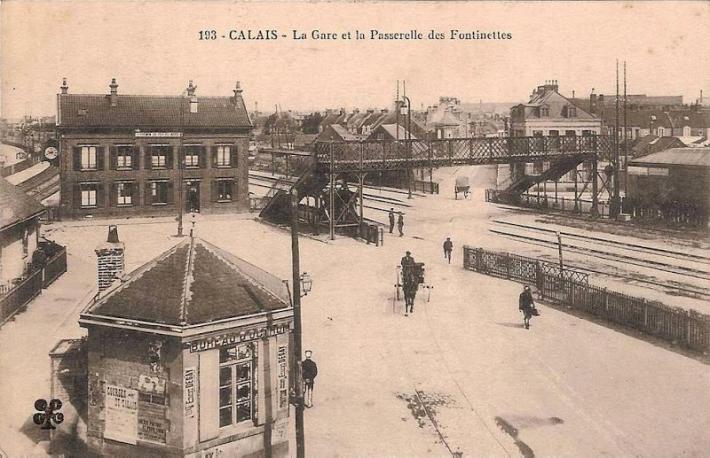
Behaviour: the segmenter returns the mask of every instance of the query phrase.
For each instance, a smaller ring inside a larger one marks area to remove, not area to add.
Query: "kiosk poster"
[[[138,391],[114,385],[105,385],[105,423],[104,438],[118,441],[130,444],[136,444],[138,433]]]

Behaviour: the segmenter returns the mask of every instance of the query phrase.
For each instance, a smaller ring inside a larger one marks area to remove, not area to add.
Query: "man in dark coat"
[[[406,253],[404,257],[402,257],[401,261],[401,265],[404,270],[407,266],[414,266],[415,262],[414,258],[411,256],[411,252],[410,251],[406,251]]]
[[[523,312],[524,316],[524,325],[527,330],[530,326],[530,318],[534,315],[535,307],[533,297],[529,286],[525,285],[523,292],[519,295],[519,310]]]
[[[403,213],[400,212],[398,216],[397,225],[399,233],[399,236],[402,237],[403,235],[403,228],[404,224]]]
[[[451,263],[451,257],[453,248],[453,244],[448,236],[446,240],[443,244],[444,257],[447,259],[449,264]]]
[[[308,350],[305,353],[306,359],[302,361],[301,365],[304,388],[304,405],[307,407],[313,407],[313,397],[314,379],[316,378],[318,371],[316,363],[311,359],[312,351]]]
[[[395,209],[391,208],[388,214],[389,220],[389,232],[390,234],[393,233],[394,228],[395,224],[395,215],[394,210]]]

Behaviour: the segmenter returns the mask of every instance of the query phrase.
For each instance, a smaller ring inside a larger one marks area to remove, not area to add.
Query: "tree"
[[[308,134],[315,134],[319,133],[319,126],[323,119],[323,117],[320,112],[314,112],[304,117],[302,125],[302,129],[303,133]]]

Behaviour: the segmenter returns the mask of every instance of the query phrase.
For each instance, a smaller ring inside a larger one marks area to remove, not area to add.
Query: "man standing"
[[[389,233],[392,235],[395,224],[395,217],[394,210],[395,209],[391,208],[388,215],[389,217]]]
[[[451,263],[451,257],[453,248],[453,244],[448,236],[443,244],[444,257],[447,259],[449,264]]]
[[[403,213],[400,212],[398,216],[397,225],[399,233],[399,236],[402,237],[403,235],[403,228],[404,224]]]
[[[313,407],[313,397],[314,379],[316,378],[318,371],[316,363],[311,359],[312,351],[306,349],[305,354],[306,359],[301,363],[303,383],[304,385],[304,407]]]
[[[414,266],[415,262],[414,258],[411,256],[411,252],[407,250],[405,255],[401,260],[401,265],[403,269],[404,269],[409,266]]]

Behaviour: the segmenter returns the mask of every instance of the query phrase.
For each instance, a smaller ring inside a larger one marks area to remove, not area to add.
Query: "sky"
[[[655,95],[683,95],[686,103],[697,100],[701,88],[710,100],[710,60],[705,57],[710,31],[710,2],[355,2],[167,2],[52,1],[3,0],[0,6],[1,26],[0,115],[7,118],[56,114],[56,96],[63,77],[67,77],[70,93],[108,93],[111,78],[117,78],[120,94],[180,95],[191,79],[195,81],[198,96],[230,96],[237,80],[241,83],[248,108],[271,112],[277,103],[283,109],[303,110],[344,107],[387,107],[395,100],[397,80],[406,80],[407,93],[415,109],[435,103],[440,96],[455,96],[465,102],[525,102],[535,86],[556,78],[563,94],[615,93],[615,59],[627,61],[628,93]],[[384,32],[404,32],[415,29],[426,37],[431,29],[445,34],[444,40],[354,40],[355,29],[365,32],[368,38],[372,29]],[[510,33],[511,40],[449,40],[450,30]],[[277,30],[276,40],[229,40],[230,30]],[[311,31],[337,33],[338,40],[314,40]],[[200,40],[200,31],[216,30],[217,40]],[[308,40],[293,40],[293,30],[307,34]],[[351,39],[343,39],[342,34],[351,32]]]

